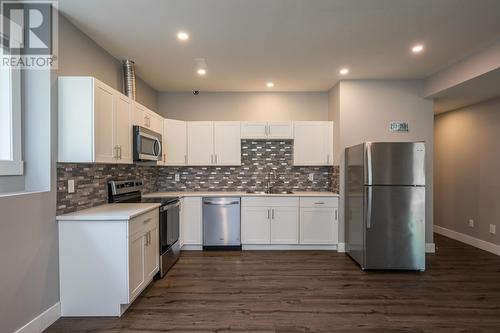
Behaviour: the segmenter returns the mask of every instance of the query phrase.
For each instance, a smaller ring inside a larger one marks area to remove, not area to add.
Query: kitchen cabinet
[[[185,121],[181,121],[168,119],[164,119],[163,137],[163,157],[162,162],[164,165],[175,166],[182,166],[187,164],[187,124]]]
[[[252,121],[245,121],[241,123],[241,138],[244,139],[293,139],[293,121],[276,121],[272,122]]]
[[[163,133],[163,118],[159,115],[140,104],[134,101],[134,107],[133,124],[147,128],[153,131],[162,135]]]
[[[96,79],[91,77],[59,77],[59,83],[58,106],[59,162],[102,163],[132,163],[132,130],[131,123],[132,101],[127,97]]]
[[[159,213],[157,207],[127,220],[111,220],[95,218],[87,219],[73,219],[65,220],[64,216],[58,219],[60,290],[61,312],[63,316],[120,316],[134,300],[147,286],[159,270]],[[113,216],[112,212],[105,216]]]
[[[338,243],[338,198],[326,197],[316,197],[312,198],[300,198],[300,244],[309,245],[334,245]]]
[[[183,245],[202,245],[202,197],[185,197],[182,201],[182,205],[181,210],[183,215],[182,218],[182,231]]]
[[[333,122],[325,121],[298,121],[294,123],[294,145],[293,164],[299,166],[310,166],[333,165]]]
[[[241,165],[241,151],[240,126],[240,122],[221,122],[199,121],[194,121],[187,124],[187,156],[188,165]]]
[[[299,203],[298,198],[276,197],[278,198],[248,197],[242,198],[241,231],[242,244],[282,244],[291,245],[299,243],[299,219],[298,212]]]

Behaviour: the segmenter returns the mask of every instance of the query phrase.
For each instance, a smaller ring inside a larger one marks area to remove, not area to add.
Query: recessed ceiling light
[[[422,44],[417,44],[412,47],[412,52],[415,53],[419,53],[423,51],[424,47]]]
[[[197,70],[197,74],[202,76],[206,74],[207,70],[206,72],[206,69],[201,68]]]
[[[270,88],[274,87],[274,83],[272,82],[267,82],[266,85],[269,89]]]
[[[189,34],[186,32],[181,31],[177,33],[177,38],[182,41],[188,40],[189,38]]]
[[[345,75],[349,73],[349,69],[347,68],[344,68],[340,69],[339,73],[342,75]]]

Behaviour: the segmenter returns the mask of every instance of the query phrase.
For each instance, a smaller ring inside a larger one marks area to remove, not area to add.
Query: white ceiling
[[[275,84],[274,91],[326,91],[339,80],[338,70],[345,66],[350,68],[349,79],[408,78],[424,78],[470,54],[500,39],[500,0],[177,0],[59,0],[59,8],[73,23],[118,59],[132,59],[136,61],[139,76],[159,91],[268,91],[264,84],[271,79]],[[193,58],[205,58],[209,73],[204,77],[198,77]],[[411,54],[410,47],[417,42],[423,42],[427,49],[419,57]],[[181,43],[175,38],[178,30],[187,30],[192,37],[185,43]]]

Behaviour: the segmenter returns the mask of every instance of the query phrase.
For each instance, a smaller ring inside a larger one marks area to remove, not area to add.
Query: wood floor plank
[[[121,318],[61,318],[45,331],[48,332],[272,332],[500,332],[500,257],[435,234],[437,254],[427,256],[427,272],[386,272],[378,271],[364,272],[346,255],[328,251],[300,251],[182,252],[181,258],[164,279],[153,282]]]

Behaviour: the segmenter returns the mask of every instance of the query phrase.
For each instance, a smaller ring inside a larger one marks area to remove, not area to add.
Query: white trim
[[[435,243],[426,243],[425,246],[425,252],[428,253],[435,253]]]
[[[24,163],[23,161],[11,160],[0,160],[0,176],[19,175],[23,175],[24,167]]]
[[[337,245],[286,245],[271,244],[267,245],[242,245],[242,250],[337,250]]]
[[[58,302],[46,310],[26,324],[14,332],[16,333],[39,333],[45,330],[57,320],[61,317],[61,306],[60,302]]]
[[[337,248],[338,247],[337,251],[340,253],[345,253],[346,251],[345,247],[345,243],[338,243],[338,244]]]
[[[434,225],[434,232],[464,243],[478,248],[500,256],[500,245],[494,244],[474,237],[461,233],[442,227]]]

